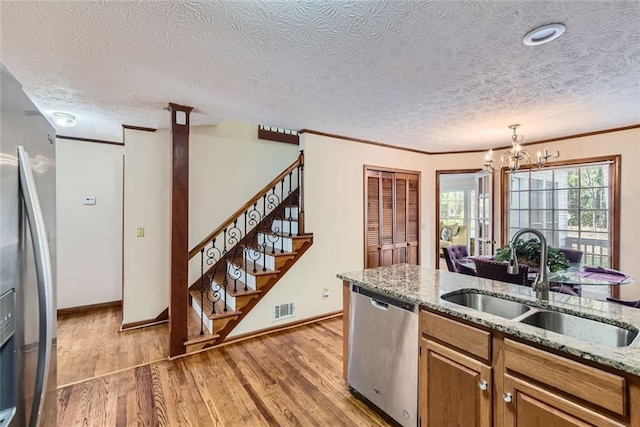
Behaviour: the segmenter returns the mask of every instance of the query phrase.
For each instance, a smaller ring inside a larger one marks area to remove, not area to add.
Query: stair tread
[[[241,314],[241,311],[234,311],[231,307],[227,306],[227,312],[223,311],[224,309],[224,302],[223,298],[215,302],[216,313],[211,313],[210,307],[210,303],[205,294],[205,306],[209,308],[205,308],[205,314],[208,318],[212,320],[226,317],[237,316]],[[196,299],[197,303],[200,304],[200,290],[191,290],[190,293],[192,297]],[[196,318],[198,318],[199,323],[199,318],[196,312]],[[193,311],[195,314],[195,310],[190,310]]]
[[[200,342],[209,340],[213,340],[219,337],[219,335],[212,335],[205,326],[204,329],[204,335],[200,335],[200,318],[196,311],[192,309],[189,312],[187,318],[188,340],[183,343],[185,346],[194,344]]]
[[[227,276],[227,271],[218,271],[214,277],[214,281],[222,288],[224,285],[224,279],[226,274]],[[227,287],[233,283],[233,279],[229,277],[227,277]],[[236,281],[243,286],[241,287],[244,288],[245,283],[240,280]]]
[[[213,335],[207,332],[206,327],[205,329],[205,333],[202,335],[198,334],[191,337],[186,341],[182,342],[184,346],[188,346],[200,343],[209,341],[213,341],[220,337],[221,336],[217,334]]]
[[[248,274],[254,276],[277,274],[281,271],[265,268],[263,264],[256,263],[255,266],[256,272],[253,271],[253,262],[248,263],[248,271],[245,272]],[[244,270],[244,264],[243,259],[238,260],[232,259],[227,261],[237,266]],[[268,253],[270,255],[274,255],[269,253]]]
[[[298,222],[299,222],[299,219],[294,218],[278,217],[277,217],[273,220],[281,221]]]
[[[281,237],[293,239],[307,239],[313,237],[313,234],[309,233],[307,233],[300,235],[292,235],[290,236],[286,233],[276,233],[272,232],[264,233],[266,232],[261,232],[261,234],[267,234],[276,236]]]
[[[240,297],[246,295],[250,295],[262,292],[259,290],[250,288],[247,286],[248,290],[245,290],[245,282],[238,279],[236,285],[237,291],[233,291],[233,286],[234,280],[229,278],[227,284],[227,293],[232,296],[236,297]],[[222,287],[224,279],[225,272],[216,273],[216,277],[214,277],[215,282]]]
[[[245,284],[239,281],[238,280],[237,291],[235,291],[231,288],[233,288],[232,284],[229,284],[230,289],[227,290],[227,293],[231,296],[235,297],[239,297],[257,294],[262,293],[262,291],[257,289],[247,288],[249,289],[245,290]]]
[[[273,257],[288,256],[293,256],[297,255],[297,252],[293,251],[284,251],[283,253],[277,252],[274,254],[270,253],[270,252],[268,249],[266,255],[273,256]],[[262,253],[263,252],[261,247],[259,248],[252,247],[246,246],[242,246],[251,250],[258,251]]]

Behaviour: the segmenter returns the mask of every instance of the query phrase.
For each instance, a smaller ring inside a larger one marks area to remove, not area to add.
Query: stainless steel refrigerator
[[[1,79],[0,84],[1,111],[0,118],[0,368],[0,427],[47,426],[56,424],[56,336],[55,297],[56,201],[55,182],[55,130],[24,93],[21,85],[4,66],[0,64]]]

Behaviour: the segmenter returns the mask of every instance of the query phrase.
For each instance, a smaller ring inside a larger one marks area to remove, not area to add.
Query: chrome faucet
[[[545,237],[539,230],[531,228],[523,228],[516,232],[512,238],[510,243],[511,251],[511,255],[507,272],[510,274],[515,275],[519,273],[519,269],[516,252],[516,242],[521,235],[527,233],[531,233],[537,236],[541,243],[540,268],[532,285],[532,289],[536,292],[536,298],[543,301],[549,301],[549,292],[548,269],[547,263],[548,261],[548,245]]]

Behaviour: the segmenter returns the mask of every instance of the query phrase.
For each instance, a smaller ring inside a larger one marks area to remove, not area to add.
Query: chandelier
[[[514,124],[507,127],[513,130],[511,148],[503,152],[500,156],[500,167],[494,166],[493,152],[492,148],[486,153],[485,158],[484,169],[493,174],[499,171],[501,167],[506,166],[512,172],[516,172],[522,165],[527,166],[532,164],[529,152],[521,148],[521,143],[523,140],[523,135],[518,135],[516,131],[520,124]],[[536,152],[536,160],[533,164],[539,168],[546,164],[549,158],[555,158],[559,157],[559,151],[554,154],[550,154],[545,146],[543,151]]]

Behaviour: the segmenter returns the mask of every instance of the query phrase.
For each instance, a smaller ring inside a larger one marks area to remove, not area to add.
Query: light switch
[[[137,230],[137,237],[144,237],[144,227],[138,227]]]
[[[83,201],[83,204],[86,205],[95,205],[96,203],[96,198],[92,196],[86,196]]]

